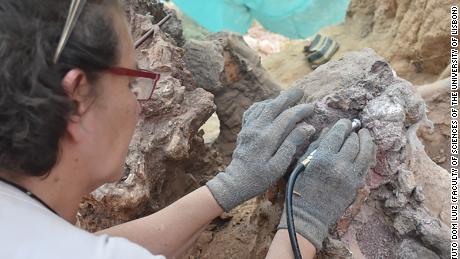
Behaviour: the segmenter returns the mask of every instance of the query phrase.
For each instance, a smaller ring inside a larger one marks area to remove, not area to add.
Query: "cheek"
[[[134,126],[136,125],[139,118],[140,112],[141,112],[141,108],[139,103],[135,97],[132,97],[131,100],[132,100],[130,104],[130,109],[131,117],[133,118],[133,122]]]
[[[129,89],[120,89],[120,91],[116,92],[112,90],[112,95],[104,100],[104,104],[100,114],[100,122],[105,121],[105,134],[109,139],[110,142],[119,146],[116,150],[124,149],[126,145],[131,139],[138,121],[140,108],[138,102]]]
[[[121,121],[127,129],[126,132],[129,136],[128,140],[129,142],[131,138],[137,124],[139,117],[140,111],[140,107],[139,103],[135,97],[130,93],[130,97],[129,100],[124,108],[125,110],[125,115],[122,121]]]
[[[141,113],[141,106],[139,102],[139,100],[138,102],[136,98],[135,102],[136,110],[136,122],[139,118]]]

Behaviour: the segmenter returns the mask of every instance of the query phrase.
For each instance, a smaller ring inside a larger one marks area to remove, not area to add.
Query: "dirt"
[[[355,51],[367,47],[372,48],[389,62],[399,75],[415,85],[419,85],[433,82],[437,80],[447,67],[449,63],[449,55],[448,51],[450,39],[449,24],[449,12],[454,0],[443,0],[439,1],[429,0],[386,0],[382,1],[362,0],[352,0],[348,9],[345,22],[341,24],[324,28],[319,33],[330,37],[339,42],[340,47],[333,59],[338,59],[350,51]],[[288,41],[283,50],[279,53],[264,57],[263,62],[264,67],[276,78],[281,85],[287,87],[296,80],[301,78],[312,71],[305,61],[302,51],[306,41]]]
[[[341,24],[324,28],[319,33],[330,37],[339,42],[340,47],[337,53],[333,56],[333,60],[343,57],[346,53],[368,47],[373,49],[390,63],[399,76],[409,81],[417,87],[433,83],[449,76],[448,68],[449,60],[449,26],[449,7],[453,4],[453,0],[430,1],[386,0],[384,1],[354,0],[350,4],[345,22]],[[428,106],[428,117],[434,124],[434,128],[422,127],[418,133],[423,142],[430,158],[441,166],[447,169],[449,165],[448,157],[449,143],[449,124],[448,113],[442,112],[448,110],[448,90],[443,90],[427,92],[426,88],[422,94]],[[294,40],[284,40],[282,44],[282,48],[280,52],[269,55],[262,55],[262,64],[269,72],[274,80],[283,88],[287,88],[294,82],[312,72],[302,52],[306,41]]]
[[[196,245],[182,258],[192,258],[196,259],[201,258],[264,258],[268,250],[269,245],[274,236],[276,227],[278,223],[276,219],[280,217],[282,208],[276,205],[274,206],[269,200],[263,200],[259,198],[251,200],[239,206],[230,212],[225,214],[211,223],[198,240]]]

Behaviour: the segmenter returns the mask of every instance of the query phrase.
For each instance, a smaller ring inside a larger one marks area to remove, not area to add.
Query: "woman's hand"
[[[296,232],[300,234],[314,244],[317,250],[321,249],[322,243],[327,234],[329,226],[335,222],[340,217],[355,198],[357,189],[363,185],[365,176],[375,160],[376,149],[369,131],[363,128],[357,133],[352,132],[351,120],[343,119],[338,121],[330,131],[323,137],[311,144],[306,153],[299,161],[307,157],[313,150],[317,150],[312,159],[305,169],[298,177],[293,190],[300,195],[293,195],[293,210]],[[280,222],[279,229],[287,228],[285,210]]]
[[[276,99],[263,101],[252,105],[244,114],[243,118],[242,129],[238,136],[236,145],[231,162],[224,172],[219,173],[216,177],[209,181],[207,185],[213,195],[224,210],[228,211],[247,200],[265,192],[271,186],[285,173],[292,160],[297,149],[307,143],[315,131],[313,127],[301,121],[313,113],[313,107],[307,103],[288,108],[301,100],[303,96],[303,91],[299,89],[291,89],[280,94]]]

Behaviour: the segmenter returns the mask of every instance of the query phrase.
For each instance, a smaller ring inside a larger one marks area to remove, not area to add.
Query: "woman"
[[[140,110],[137,98],[148,98],[158,77],[153,73],[137,71],[132,39],[120,4],[114,0],[89,0],[85,3],[53,0],[3,0],[0,4],[0,227],[0,258],[163,258],[156,253],[173,258],[181,254],[211,220],[247,200],[264,192],[285,173],[297,149],[307,143],[314,130],[302,121],[313,112],[312,106],[304,104],[288,108],[301,100],[303,92],[296,89],[285,92],[277,98],[253,105],[244,115],[242,127],[232,161],[226,169],[202,187],[155,214],[92,234],[74,226],[78,205],[82,197],[103,184],[119,180],[122,174],[124,161]],[[301,195],[294,199],[293,208],[301,251],[305,258],[312,258],[327,233],[327,229],[353,200],[354,195],[373,159],[375,149],[368,131],[364,129],[357,134],[351,132],[350,120],[340,120],[318,144],[312,144],[306,154],[317,148],[315,158],[296,182],[296,191]],[[272,258],[289,258],[292,254],[283,216],[267,257]],[[140,84],[135,77],[141,77],[152,84]]]

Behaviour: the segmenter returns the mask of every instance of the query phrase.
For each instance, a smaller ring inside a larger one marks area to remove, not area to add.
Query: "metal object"
[[[57,63],[62,52],[69,38],[84,7],[86,3],[86,0],[72,0],[66,20],[63,31],[60,37],[55,53],[53,57],[53,63],[55,64]]]
[[[156,24],[154,24],[150,30],[143,35],[142,36],[142,37],[135,42],[134,47],[137,49],[141,44],[145,42],[145,40],[149,37],[154,33],[155,29],[156,28],[161,26],[171,18],[171,14],[168,14],[161,20]]]
[[[318,151],[316,149],[312,151],[307,157],[307,158],[302,161],[301,160],[301,165],[302,163],[305,168],[313,158],[314,154]]]
[[[302,161],[299,163],[303,164],[304,167],[306,167],[313,158],[314,154],[318,151],[315,149]],[[361,128],[362,124],[360,120],[355,118],[355,119],[352,120],[352,131],[357,131]]]
[[[356,131],[360,129],[362,125],[361,121],[360,120],[355,118],[355,119],[352,120],[352,131]]]

